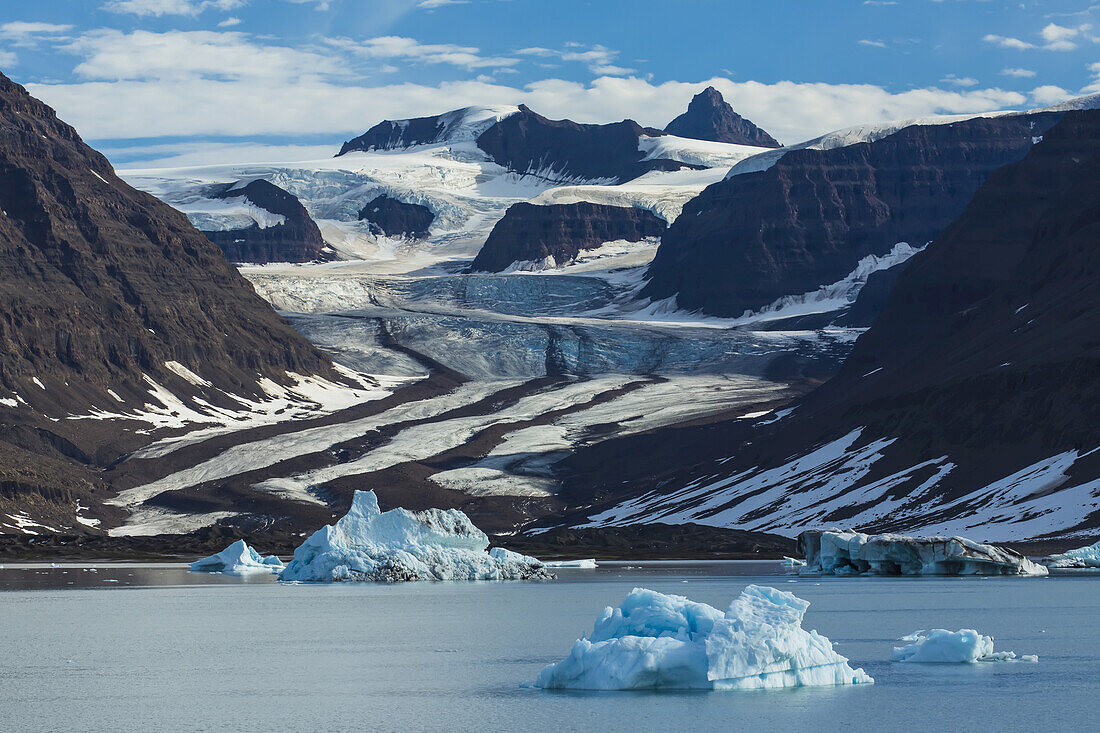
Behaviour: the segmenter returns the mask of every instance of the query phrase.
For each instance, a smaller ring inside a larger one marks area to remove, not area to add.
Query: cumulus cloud
[[[553,118],[565,117],[584,122],[611,122],[630,116],[645,125],[662,126],[683,111],[691,97],[707,85],[715,86],[741,113],[788,143],[850,125],[941,114],[979,112],[1023,106],[1028,98],[1024,94],[997,89],[946,90],[934,87],[895,92],[873,85],[782,82],[770,84],[714,78],[691,82],[670,81],[657,84],[635,77],[600,77],[587,84],[558,79],[547,79],[517,87],[483,79],[426,85],[408,83],[354,86],[319,79],[304,83],[275,75],[240,80],[199,76],[189,78],[131,79],[65,84],[31,84],[32,93],[54,106],[90,140],[164,136],[255,137],[268,135],[357,134],[381,120],[426,115],[473,104],[525,104]]]
[[[625,76],[635,73],[635,69],[617,65],[615,62],[619,52],[599,44],[588,46],[576,42],[566,43],[565,49],[552,49],[544,47],[529,47],[515,51],[519,55],[540,57],[544,58],[551,57],[566,62],[576,62],[584,64],[595,76]],[[541,64],[546,68],[553,68],[553,65]]]
[[[988,34],[983,37],[983,41],[996,45],[1000,47],[1019,50],[1032,49],[1036,47],[1034,44],[1012,37],[1007,37],[994,34]]]
[[[142,17],[157,17],[174,15],[195,17],[208,8],[212,8],[225,11],[241,7],[246,4],[246,0],[111,0],[101,7],[111,12],[122,14],[130,14]]]
[[[980,83],[977,79],[970,77],[959,77],[954,74],[950,74],[940,80],[943,83],[950,84],[961,87],[972,87],[976,86]]]
[[[1047,106],[1059,103],[1073,97],[1073,93],[1060,87],[1052,85],[1044,85],[1034,88],[1029,94],[1030,99],[1033,104],[1040,106]]]
[[[1059,25],[1051,22],[1037,33],[1042,42],[1034,43],[1017,38],[988,34],[983,37],[984,41],[1003,48],[1019,50],[1040,49],[1051,51],[1072,51],[1078,48],[1078,42],[1082,40],[1100,41],[1097,37],[1093,36],[1091,32],[1092,28],[1091,24],[1082,24],[1072,27]]]
[[[73,25],[38,22],[14,21],[0,24],[0,39],[5,40],[16,46],[33,46],[43,41],[56,41],[64,39],[67,33],[73,29]]]
[[[1005,67],[1000,73],[1003,75],[1018,78],[1031,78],[1035,76],[1036,72],[1032,70],[1024,68]]]

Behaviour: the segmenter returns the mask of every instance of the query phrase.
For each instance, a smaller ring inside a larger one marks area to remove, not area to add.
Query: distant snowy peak
[[[778,148],[782,146],[773,137],[750,121],[738,115],[730,104],[725,101],[720,92],[712,87],[707,87],[704,91],[696,95],[689,104],[687,111],[676,118],[665,128],[665,132],[682,137],[701,140],[769,148]]]
[[[1019,111],[999,111],[971,114],[946,115],[891,121],[880,123],[859,125],[830,132],[818,137],[794,145],[766,151],[735,164],[727,174],[727,178],[743,174],[766,170],[791,151],[808,149],[813,150],[829,150],[864,143],[875,142],[908,127],[947,125],[980,118],[1023,116],[1041,113],[1055,113],[1079,110],[1100,109],[1100,93],[1075,98],[1053,106]]]
[[[515,106],[471,106],[432,116],[399,120],[385,120],[372,127],[364,134],[345,143],[337,156],[357,151],[406,149],[413,146],[454,142],[467,142],[475,140],[484,132],[495,124],[519,111]]]

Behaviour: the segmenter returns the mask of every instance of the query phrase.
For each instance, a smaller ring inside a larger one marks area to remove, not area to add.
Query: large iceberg
[[[220,552],[191,563],[190,568],[191,572],[213,572],[231,575],[242,575],[261,572],[278,572],[284,569],[284,565],[276,555],[262,556],[243,540],[237,540]]]
[[[828,638],[800,626],[809,603],[787,592],[764,586],[749,585],[725,612],[683,597],[635,587],[619,608],[606,608],[597,620],[591,636],[577,640],[567,658],[542,669],[533,686],[551,689],[627,690],[648,689],[751,689],[872,683],[873,679],[861,669],[851,669],[846,658],[835,652]]]
[[[956,631],[934,629],[930,631],[917,631],[899,640],[910,643],[900,647],[893,647],[892,661],[920,663],[968,663],[1017,660],[1016,654],[1010,651],[994,652],[994,641],[992,637],[984,635],[972,629],[963,629]],[[1039,659],[1033,655],[1024,655],[1018,660],[1035,662]]]
[[[831,574],[838,575],[870,574],[875,575],[1047,575],[1046,568],[1009,549],[979,543],[960,537],[931,537],[919,538],[896,534],[869,535],[850,531],[811,531],[801,532],[797,542],[807,564],[800,572],[809,575]]]
[[[323,527],[302,543],[280,576],[282,581],[367,581],[390,582],[422,580],[470,580],[549,579],[554,577],[537,559],[499,548],[488,551],[489,539],[462,511],[433,509],[416,512],[398,508],[382,513],[374,491],[356,491],[349,512],[334,524]]]
[[[1045,566],[1056,568],[1100,568],[1100,540],[1092,545],[1049,556],[1042,561]]]

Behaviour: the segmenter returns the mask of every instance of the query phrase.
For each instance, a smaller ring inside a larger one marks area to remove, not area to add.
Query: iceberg
[[[211,572],[232,575],[242,575],[261,572],[279,572],[285,567],[276,555],[262,556],[243,540],[237,540],[220,552],[201,559],[190,564],[190,572]]]
[[[310,581],[314,582],[357,581],[392,582],[423,580],[540,580],[554,577],[539,560],[501,548],[488,549],[489,539],[462,511],[433,509],[415,512],[397,508],[382,513],[374,491],[356,491],[349,512],[333,525],[327,525],[308,538],[295,550],[293,559],[278,577],[282,581]]]
[[[1100,540],[1092,545],[1049,556],[1042,561],[1045,566],[1055,568],[1100,568]]]
[[[595,559],[578,559],[574,560],[543,561],[544,566],[553,568],[597,569],[598,565]]]
[[[944,537],[938,536],[919,538],[896,534],[869,535],[850,531],[828,531],[808,530],[798,536],[798,546],[806,560],[806,566],[799,573],[809,575],[833,574],[838,575],[1047,575],[1046,568],[1009,549],[979,543],[960,537]]]
[[[901,662],[928,663],[969,663],[1003,661],[1017,661],[1017,655],[1012,652],[993,652],[994,642],[993,637],[984,635],[972,629],[963,629],[956,631],[934,629],[930,631],[919,630],[899,640],[909,644],[893,648],[892,661]],[[1038,662],[1037,655],[1023,655],[1018,661]]]
[[[800,626],[809,603],[789,593],[765,586],[749,585],[725,612],[687,598],[635,587],[619,608],[606,608],[596,621],[592,635],[576,641],[568,657],[542,669],[533,686],[546,689],[631,690],[647,689],[690,689],[739,690],[805,686],[831,686],[874,682],[862,669],[851,669],[846,658],[834,652],[830,639]]]

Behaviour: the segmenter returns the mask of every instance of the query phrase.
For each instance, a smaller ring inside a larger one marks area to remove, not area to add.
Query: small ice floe
[[[1049,556],[1041,561],[1045,566],[1053,568],[1100,568],[1100,540],[1092,545]]]
[[[209,572],[230,575],[243,575],[261,572],[279,572],[285,567],[276,555],[263,556],[247,545],[244,540],[237,540],[220,552],[191,563],[190,568],[191,572]]]
[[[900,641],[910,643],[893,649],[892,660],[898,662],[929,663],[966,663],[1012,661],[1038,662],[1038,657],[1034,655],[1023,655],[1019,657],[1012,651],[993,652],[994,642],[993,637],[984,635],[972,629],[963,629],[956,631],[934,629],[930,631],[920,630],[901,638]]]
[[[595,559],[580,559],[574,560],[542,561],[544,566],[550,568],[596,569],[598,566]]]
[[[870,535],[849,531],[830,531],[808,530],[798,536],[798,545],[807,561],[800,573],[810,575],[829,574],[844,575],[1046,575],[1048,569],[1011,550],[991,545],[978,543],[961,537],[913,537],[897,534]]]
[[[341,581],[364,581],[393,582],[423,580],[540,580],[554,577],[539,560],[500,548],[488,549],[489,539],[462,511],[433,509],[415,512],[397,508],[382,513],[374,491],[356,491],[349,513],[332,525],[327,525],[310,536],[295,550],[293,559],[280,575],[280,580],[324,582]]]
[[[725,612],[687,598],[635,587],[619,608],[607,607],[598,618],[591,636],[577,640],[567,658],[544,668],[531,686],[549,689],[635,690],[642,689],[752,689],[873,683],[873,679],[861,669],[851,669],[846,658],[836,653],[830,640],[814,631],[805,631],[801,625],[809,602],[772,587],[749,585]]]
[[[806,562],[800,559],[784,556],[784,557],[781,563],[782,567],[789,569],[798,569],[806,566]]]

